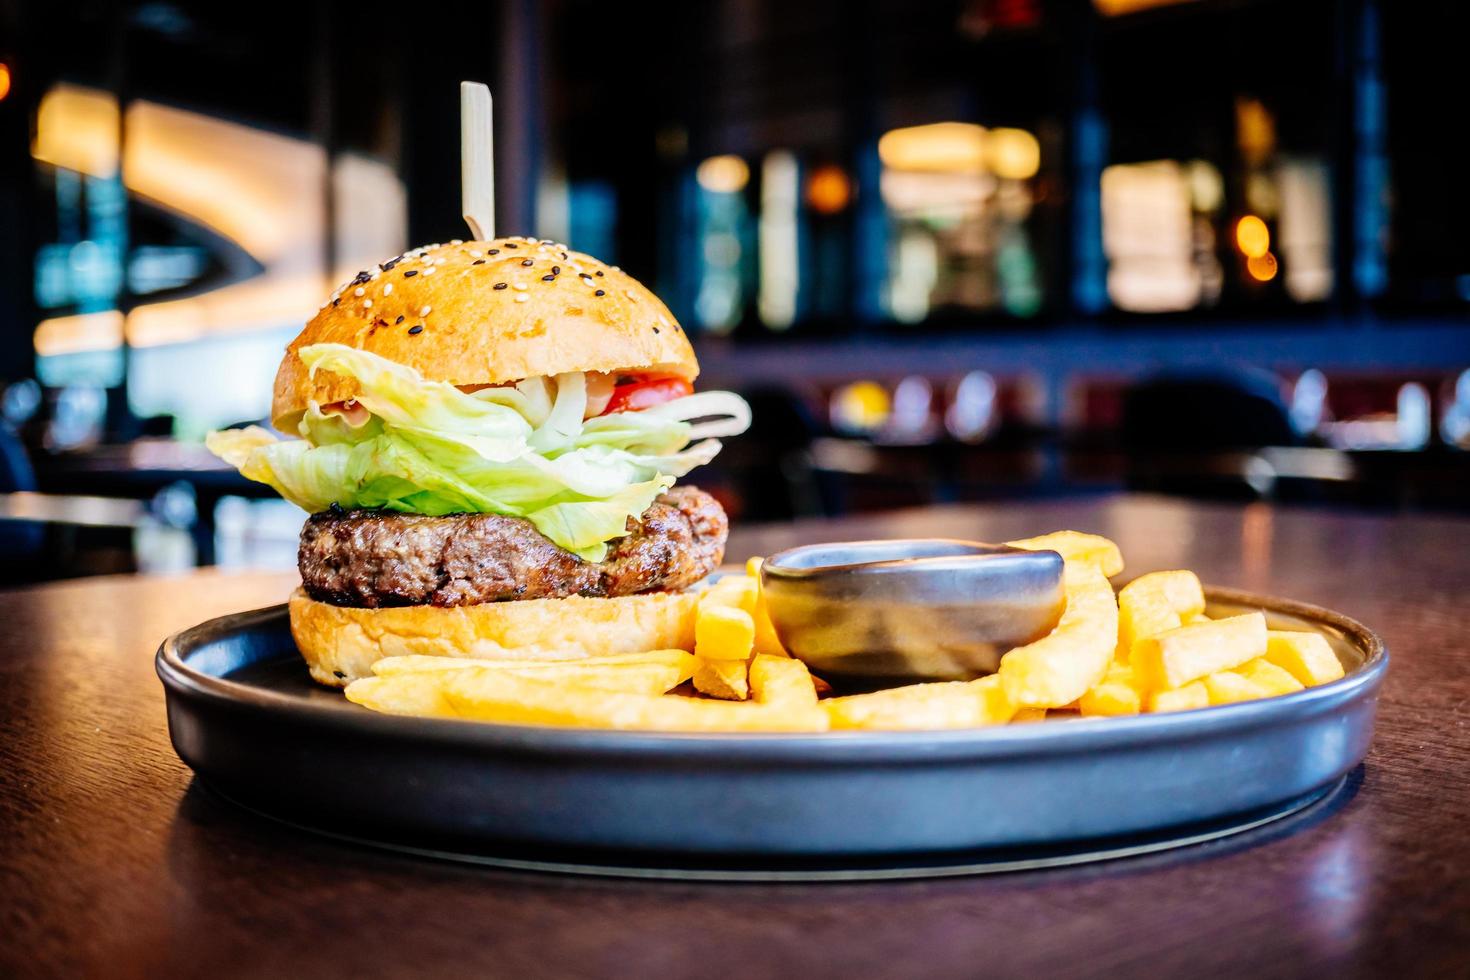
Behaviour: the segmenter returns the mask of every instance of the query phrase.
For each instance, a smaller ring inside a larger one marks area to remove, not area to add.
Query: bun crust
[[[549,659],[575,660],[586,657],[675,648],[693,650],[697,592],[651,593],[615,598],[571,598],[506,601],[458,607],[415,606],[369,609],[334,606],[311,599],[299,588],[288,601],[291,632],[316,682],[341,688],[353,680],[372,675],[371,665],[382,657],[411,654],[454,657]]]
[[[589,256],[545,240],[505,238],[430,246],[413,250],[363,273],[337,291],[288,347],[275,381],[271,422],[287,432],[312,401],[323,404],[354,398],[358,388],[353,380],[321,370],[312,380],[296,352],[303,346],[329,342],[366,350],[418,370],[426,378],[460,385],[493,384],[572,371],[645,371],[693,380],[699,369],[687,337],[663,303],[636,279]]]

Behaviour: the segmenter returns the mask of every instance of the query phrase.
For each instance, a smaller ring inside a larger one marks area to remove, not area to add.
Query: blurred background
[[[199,443],[207,429],[264,417],[282,348],[338,283],[412,245],[465,236],[459,213],[458,81],[483,79],[495,90],[498,230],[559,239],[625,268],[660,293],[695,338],[707,386],[741,390],[756,408],[756,425],[697,478],[745,522],[930,504],[1140,490],[1208,498],[1362,508],[1470,510],[1470,164],[1460,139],[1470,7],[1451,0],[725,0],[623,4],[538,0],[450,4],[0,1],[0,580],[13,583],[99,572],[292,564],[301,514],[213,461]]]

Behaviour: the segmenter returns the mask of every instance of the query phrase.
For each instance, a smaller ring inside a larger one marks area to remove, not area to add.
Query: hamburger
[[[696,585],[721,563],[729,523],[715,498],[674,481],[719,452],[719,438],[740,433],[750,424],[749,407],[732,392],[692,392],[699,365],[684,331],[658,297],[622,271],[553,241],[514,237],[419,247],[357,274],[331,296],[286,350],[275,381],[269,431],[261,426],[210,433],[208,447],[251,479],[268,484],[308,513],[297,557],[303,583],[288,602],[292,633],[315,680],[336,687],[368,675],[377,658],[406,654],[570,659],[664,648],[692,648]]]

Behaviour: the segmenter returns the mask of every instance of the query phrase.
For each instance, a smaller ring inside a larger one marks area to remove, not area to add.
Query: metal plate
[[[497,725],[376,715],[309,681],[293,645],[283,606],[213,620],[167,639],[157,656],[175,749],[212,789],[253,810],[328,834],[436,855],[550,870],[748,878],[893,876],[1073,863],[1217,837],[1301,809],[1339,782],[1366,755],[1387,654],[1381,640],[1359,623],[1325,609],[1230,590],[1209,589],[1212,615],[1262,608],[1273,627],[1316,630],[1326,635],[1348,671],[1340,681],[1283,697],[1176,714],[1064,721],[963,731],[776,735],[640,733]]]

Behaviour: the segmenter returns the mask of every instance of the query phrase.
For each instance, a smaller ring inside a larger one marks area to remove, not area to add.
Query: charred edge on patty
[[[526,520],[482,513],[435,517],[375,510],[329,510],[311,516],[302,529],[298,560],[305,590],[314,599],[336,605],[367,608],[421,605],[448,607],[507,600],[580,596],[608,597],[687,588],[713,571],[722,562],[729,523],[721,507],[710,495],[693,487],[677,487],[660,496],[637,520],[630,519],[626,536],[613,542],[603,563],[588,563],[551,542]]]

